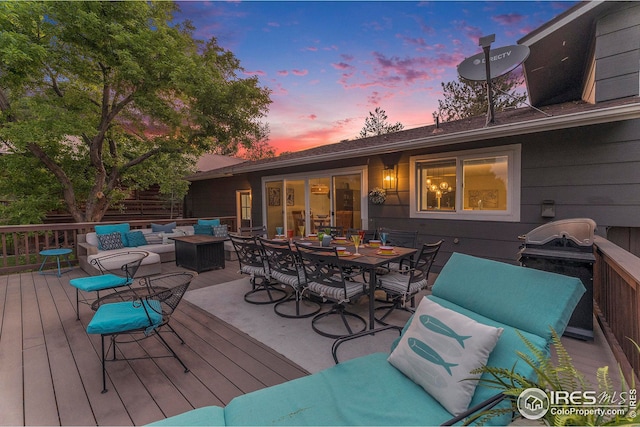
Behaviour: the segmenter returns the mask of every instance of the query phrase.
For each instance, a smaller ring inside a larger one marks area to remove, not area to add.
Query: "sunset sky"
[[[190,19],[196,27],[196,37],[202,39],[216,37],[221,46],[233,52],[248,75],[258,75],[262,86],[270,88],[272,102],[266,121],[270,127],[270,144],[278,151],[295,151],[357,137],[369,112],[379,107],[385,110],[391,123],[401,122],[406,129],[431,124],[438,99],[442,99],[441,82],[457,80],[456,66],[465,58],[480,52],[478,37],[496,33],[493,48],[514,44],[520,38],[576,3],[574,2],[548,1],[478,2],[431,1],[423,2],[397,1],[338,1],[334,2],[290,1],[213,2],[190,1],[180,3],[179,20]]]

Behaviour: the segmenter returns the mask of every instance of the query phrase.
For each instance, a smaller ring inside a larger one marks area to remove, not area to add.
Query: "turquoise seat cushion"
[[[224,408],[216,406],[208,406],[206,407],[198,408],[187,412],[152,423],[151,426],[226,426],[225,421]]]
[[[551,340],[550,326],[560,334],[563,333],[576,306],[585,290],[580,280],[575,278],[456,253],[454,253],[445,265],[437,278],[431,294],[474,312],[524,331],[529,332]]]
[[[103,274],[105,275],[93,276],[71,279],[70,282],[71,286],[86,292],[91,292],[124,286],[129,284],[127,278],[114,275],[115,274]]]
[[[121,238],[123,245],[126,240],[126,235],[130,230],[130,225],[127,223],[123,223],[119,224],[95,225],[94,229],[98,238],[98,246],[100,250],[105,250],[101,245],[99,237],[101,235],[105,235],[117,232],[121,234]]]
[[[219,226],[220,224],[220,219],[214,219],[208,220],[202,219],[198,219],[197,224],[198,225],[215,226]]]
[[[140,329],[149,328],[160,325],[162,318],[160,303],[154,300],[149,301],[143,300],[142,305],[139,301],[126,301],[101,305],[96,312],[87,327],[88,334],[110,334]]]
[[[226,425],[405,425],[438,425],[452,417],[449,413],[420,387],[386,361],[388,353],[376,353],[345,362],[310,376],[304,377],[234,398],[225,409]]]

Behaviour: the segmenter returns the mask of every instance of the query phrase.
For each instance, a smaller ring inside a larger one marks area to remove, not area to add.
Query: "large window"
[[[434,156],[416,156],[411,158],[411,218],[429,218],[475,220],[520,221],[520,144],[498,148],[467,151]]]

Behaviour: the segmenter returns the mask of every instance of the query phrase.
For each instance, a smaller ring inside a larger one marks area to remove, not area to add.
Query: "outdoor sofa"
[[[463,402],[462,409],[474,406],[496,395],[496,390],[465,380],[439,385],[440,380],[450,381],[448,371],[454,371],[456,364],[464,365],[465,361],[453,359],[453,353],[441,349],[436,352],[421,354],[431,361],[421,364],[411,360],[401,370],[388,361],[390,354],[377,353],[353,359],[311,375],[236,397],[226,407],[210,406],[200,408],[156,422],[155,425],[434,425],[445,423],[459,413],[464,394],[472,396],[470,402]],[[412,333],[422,333],[420,327],[434,339],[425,341],[432,347],[442,344],[470,359],[477,353],[486,353],[487,365],[515,369],[527,378],[534,375],[531,368],[516,355],[516,350],[531,355],[517,331],[539,349],[548,352],[553,329],[562,334],[574,309],[585,289],[579,279],[454,253],[439,274],[431,294],[420,303],[414,316],[404,328],[402,338],[395,341],[391,355],[398,354],[401,362],[413,352],[403,353],[403,341],[410,342]],[[482,334],[465,330],[457,321],[473,324],[473,328],[503,329],[496,339],[492,331],[495,347],[491,350],[490,345],[477,351],[471,337]],[[511,421],[511,412],[491,420],[489,424],[506,425]],[[402,371],[414,377],[416,373],[410,371],[418,365],[428,367],[422,373],[425,377],[413,380]],[[428,393],[430,377],[436,378],[434,391]],[[442,324],[455,325],[456,332]],[[427,389],[417,383],[426,380]],[[431,307],[420,316],[422,307]],[[472,377],[463,372],[463,378]],[[508,405],[505,400],[498,405]]]
[[[100,271],[91,261],[96,258],[111,254],[132,251],[144,251],[149,254],[142,262],[137,274],[141,277],[153,275],[161,273],[161,263],[175,261],[175,244],[171,238],[181,236],[197,234],[206,234],[217,235],[227,237],[227,225],[221,225],[219,219],[206,220],[201,219],[194,225],[177,226],[175,222],[167,224],[151,224],[150,228],[132,229],[128,223],[101,225],[96,225],[94,232],[78,235],[78,257],[80,267],[90,275],[100,275]],[[225,252],[234,250],[230,243],[225,241]],[[111,265],[104,265],[109,270],[117,270],[121,266]],[[141,235],[145,237],[141,239]]]

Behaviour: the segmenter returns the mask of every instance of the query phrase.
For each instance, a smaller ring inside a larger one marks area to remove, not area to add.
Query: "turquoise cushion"
[[[194,234],[199,235],[213,235],[213,230],[212,226],[208,225],[202,225],[196,224],[193,226],[194,230]]]
[[[224,408],[227,425],[401,425],[438,425],[451,418],[451,415],[419,386],[414,383],[386,361],[387,353],[375,353],[370,355],[347,361],[312,375],[236,397]]]
[[[104,304],[100,306],[87,326],[87,333],[92,334],[110,334],[158,326],[162,321],[162,317],[160,303],[154,300],[148,301],[144,300],[142,305],[139,300]]]
[[[198,408],[187,412],[152,423],[149,425],[156,426],[224,426],[226,425],[225,421],[224,408],[216,406],[208,406],[206,407]]]
[[[148,244],[144,235],[141,231],[132,231],[125,234],[125,246],[130,247],[134,247],[143,246]]]
[[[547,340],[551,339],[550,326],[562,335],[570,318],[585,289],[580,280],[575,278],[456,253],[454,253],[440,272],[433,287],[432,294],[494,320],[540,336]]]
[[[164,225],[158,224],[151,223],[152,232],[167,232],[171,233],[177,226],[177,222],[174,222],[167,224]]]
[[[120,224],[96,225],[94,228],[97,236],[109,234],[116,232],[120,232],[123,244],[126,240],[125,234],[130,231],[130,225],[127,223],[122,223]],[[101,247],[100,240],[98,245],[100,250],[105,250]]]
[[[104,275],[84,277],[72,279],[70,280],[70,284],[74,287],[86,292],[91,292],[123,286],[129,284],[127,279],[124,277],[117,276],[113,274],[104,274]]]
[[[199,225],[218,226],[220,225],[220,219],[213,219],[209,220],[199,219],[198,220],[197,224]]]

